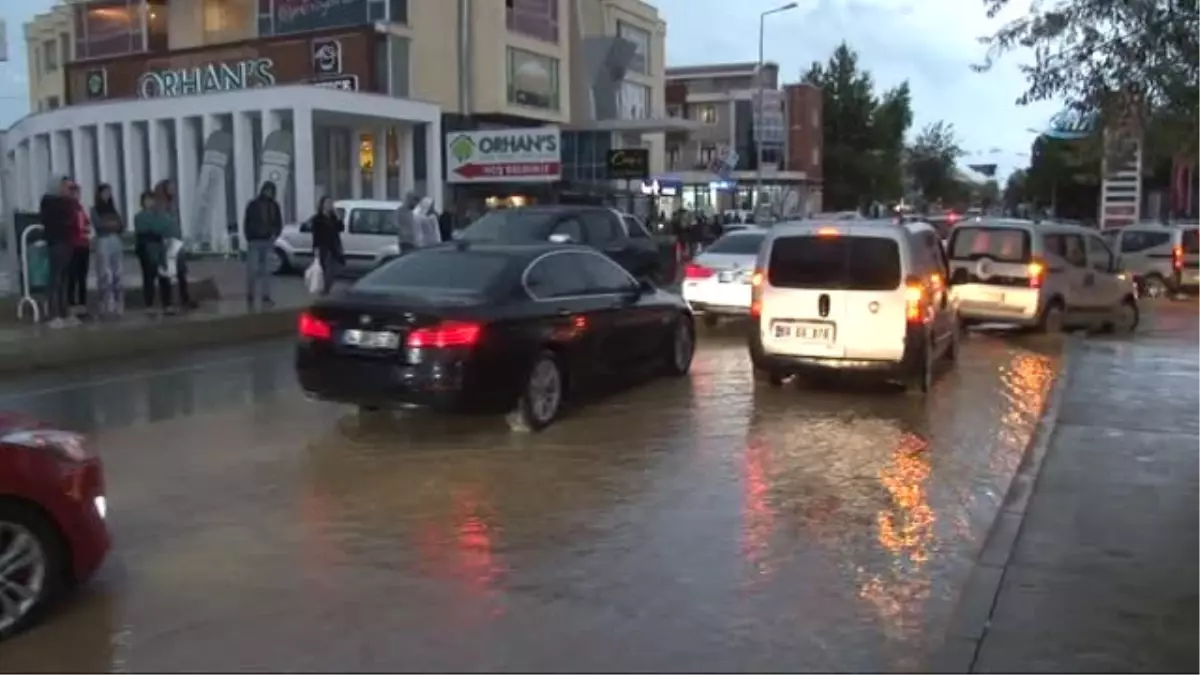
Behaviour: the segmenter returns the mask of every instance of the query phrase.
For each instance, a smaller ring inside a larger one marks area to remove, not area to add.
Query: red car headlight
[[[53,430],[34,429],[10,432],[0,437],[0,445],[9,445],[27,448],[31,450],[42,450],[55,453],[64,459],[79,462],[92,458],[85,436],[72,432]]]

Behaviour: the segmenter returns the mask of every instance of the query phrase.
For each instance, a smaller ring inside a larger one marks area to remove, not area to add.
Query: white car
[[[908,389],[924,393],[932,388],[936,361],[956,360],[959,335],[957,309],[948,286],[949,265],[935,230],[923,222],[898,225],[891,221],[861,220],[835,223],[800,221],[775,225],[762,246],[754,276],[751,315],[758,321],[750,337],[750,355],[757,375],[777,387],[790,375],[832,370],[873,372],[887,379],[901,380]]]
[[[722,236],[686,266],[682,288],[682,293],[695,312],[702,314],[705,324],[711,326],[716,324],[720,316],[745,316],[749,314],[751,302],[751,282],[759,249],[766,238],[767,230],[755,228],[735,231]]]
[[[343,224],[342,242],[348,271],[366,271],[373,268],[383,250],[397,245],[398,210],[403,206],[403,202],[376,200],[339,200],[334,203],[335,211]],[[286,225],[275,243],[277,274],[304,270],[311,262],[314,256],[311,231],[311,222],[306,222],[299,224]]]

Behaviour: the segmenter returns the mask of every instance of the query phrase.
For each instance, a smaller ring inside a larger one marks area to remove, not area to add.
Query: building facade
[[[763,209],[791,215],[819,210],[821,151],[821,98],[819,90],[804,84],[779,86],[777,65],[768,61],[761,70],[763,99],[761,120],[756,120],[755,109],[760,85],[758,63],[733,63],[669,68],[666,74],[668,115],[703,124],[700,130],[687,134],[670,134],[666,140],[666,175],[659,183],[670,183],[678,194],[677,205],[688,210],[713,212]],[[760,178],[763,190],[756,196],[755,185]]]
[[[65,66],[73,59],[74,39],[73,9],[68,5],[56,5],[49,11],[38,15],[24,26],[28,69],[29,100],[32,111],[37,112],[58,108],[65,103]]]

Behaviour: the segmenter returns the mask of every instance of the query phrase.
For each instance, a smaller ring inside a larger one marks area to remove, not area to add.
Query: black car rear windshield
[[[1200,230],[1196,229],[1185,229],[1182,233],[1182,246],[1185,252],[1191,254],[1200,253]]]
[[[354,289],[371,292],[379,292],[413,290],[439,291],[485,295],[493,288],[511,264],[511,256],[493,252],[463,251],[448,248],[412,252],[388,263],[365,276],[355,284]]]
[[[833,237],[796,236],[778,238],[772,246],[768,266],[768,281],[772,287],[790,288],[876,291],[896,289],[901,283],[901,264],[899,247],[894,239],[879,237]]]
[[[725,235],[705,249],[706,253],[722,254],[753,255],[757,254],[766,235],[761,233],[748,234]]]
[[[949,257],[954,260],[977,260],[985,257],[1000,262],[1021,263],[1030,261],[1030,236],[1026,230],[1017,228],[983,227],[960,226],[951,231]]]
[[[546,229],[555,214],[546,211],[526,209],[504,209],[489,212],[461,231],[457,238],[461,240],[515,243],[545,240],[547,236]]]

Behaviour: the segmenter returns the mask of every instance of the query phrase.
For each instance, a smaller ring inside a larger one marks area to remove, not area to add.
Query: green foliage
[[[902,160],[904,135],[912,123],[911,94],[907,81],[876,98],[871,73],[859,69],[858,55],[843,42],[825,64],[814,62],[804,77],[805,81],[821,88],[824,108],[823,141],[823,201],[827,210],[855,209],[873,200],[899,199],[903,194]]]
[[[962,200],[969,187],[963,186],[956,172],[956,162],[964,154],[958,142],[953,125],[939,120],[924,127],[907,151],[906,163],[908,172],[914,185],[920,192],[925,202],[956,202]]]
[[[1021,66],[1029,85],[1018,103],[1062,98],[1079,111],[1099,111],[1106,126],[1132,122],[1147,129],[1147,148],[1153,153],[1176,153],[1185,148],[1194,154],[1197,146],[1198,105],[1200,76],[1200,23],[1196,0],[1047,0],[1033,4],[1028,14],[1003,25],[996,33],[981,40],[988,46],[987,60],[975,69],[986,70],[1000,57],[1013,51],[1032,51],[1033,63]],[[990,16],[996,16],[1011,0],[983,0]]]

